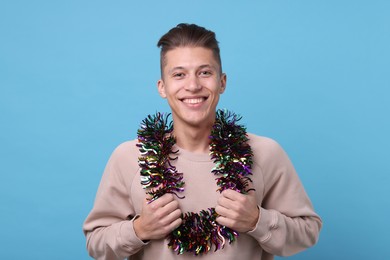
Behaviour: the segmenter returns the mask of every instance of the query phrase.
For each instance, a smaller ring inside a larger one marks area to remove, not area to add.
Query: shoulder
[[[249,144],[251,147],[253,154],[254,163],[257,164],[262,168],[266,168],[274,166],[276,164],[291,164],[287,154],[278,142],[273,139],[267,137],[255,135],[255,134],[248,133]]]
[[[134,167],[137,163],[138,158],[139,154],[139,151],[137,146],[138,140],[134,139],[136,140],[127,141],[120,144],[116,147],[112,153],[110,160],[112,162],[116,164],[117,165],[121,165],[125,164],[126,165],[130,164],[134,164]]]
[[[259,136],[254,134],[248,133],[247,136],[248,136],[249,142],[248,142],[251,147],[253,152],[256,154],[258,153],[264,156],[264,155],[268,155],[281,152],[283,150],[279,143],[273,139],[269,138],[270,137]]]
[[[118,145],[115,149],[113,153],[114,154],[122,155],[125,154],[134,153],[138,152],[138,146],[137,148],[138,141],[137,139],[133,139],[135,140],[126,141]]]
[[[137,154],[138,152],[138,146],[137,148],[138,140],[136,139],[128,141],[127,141],[120,144],[115,148],[113,153],[111,153],[115,156],[121,157],[123,156],[127,156],[130,154]]]

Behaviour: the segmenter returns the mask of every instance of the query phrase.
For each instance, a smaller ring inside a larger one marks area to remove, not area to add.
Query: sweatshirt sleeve
[[[261,139],[261,149],[254,145],[255,161],[255,167],[259,167],[262,174],[262,180],[264,187],[263,194],[260,194],[260,216],[256,228],[247,233],[255,238],[264,250],[271,254],[282,256],[288,256],[299,252],[313,245],[317,242],[322,223],[320,217],[315,213],[312,205],[294,168],[287,155],[277,142],[267,138]]]
[[[131,150],[135,144],[134,142],[128,142],[119,146],[112,154],[107,164],[100,183],[96,196],[93,208],[84,223],[83,228],[84,233],[87,239],[87,249],[90,255],[96,259],[123,259],[138,252],[145,244],[137,237],[133,228],[133,221],[136,215],[129,192],[133,178],[138,169],[137,165],[133,163],[129,157]],[[126,178],[123,176],[126,171]]]

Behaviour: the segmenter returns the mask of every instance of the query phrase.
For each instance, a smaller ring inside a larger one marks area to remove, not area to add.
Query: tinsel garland
[[[171,193],[182,199],[183,198],[177,194],[184,191],[183,175],[170,162],[177,159],[176,155],[178,151],[173,151],[175,140],[173,134],[173,125],[169,118],[170,114],[157,113],[152,116],[150,115],[142,121],[141,127],[138,131],[138,146],[140,151],[139,164],[141,171],[141,185],[150,196],[150,203],[167,193]],[[227,110],[217,110],[216,119],[209,137],[210,141],[210,156],[216,166],[211,171],[216,175],[217,191],[221,192],[227,189],[231,189],[244,194],[248,192],[247,188],[251,173],[252,157],[252,151],[249,145],[245,127],[236,123],[242,118]],[[233,243],[238,235],[237,232],[216,222],[218,215],[213,207],[198,213],[188,212],[182,215],[183,223],[166,237],[169,241],[168,246],[178,253],[191,252],[197,255],[204,254],[210,251],[214,244],[215,251],[224,248],[225,242]]]

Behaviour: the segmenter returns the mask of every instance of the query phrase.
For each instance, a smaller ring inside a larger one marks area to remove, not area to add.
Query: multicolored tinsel
[[[141,127],[138,131],[139,148],[141,155],[138,160],[141,168],[141,183],[147,194],[151,195],[150,203],[166,193],[172,193],[181,198],[178,194],[184,190],[183,174],[178,172],[176,168],[169,162],[178,158],[173,156],[179,151],[171,151],[176,141],[172,134],[173,128],[172,122],[168,122],[169,115],[158,113],[153,116],[149,116],[142,121]],[[245,127],[236,123],[242,118],[226,110],[217,110],[216,119],[210,135],[210,157],[216,165],[211,171],[217,176],[216,180],[218,187],[217,191],[221,192],[227,189],[232,189],[241,193],[248,193],[247,186],[251,179],[252,151],[249,145]],[[191,252],[197,255],[208,253],[214,244],[215,251],[224,248],[226,242],[232,243],[238,235],[236,231],[224,226],[219,225],[216,221],[218,215],[213,207],[207,210],[203,210],[198,213],[188,212],[182,215],[183,220],[182,225],[168,235],[169,242],[168,246],[178,253]]]
[[[166,193],[172,193],[176,195],[184,190],[183,174],[177,172],[176,167],[170,164],[170,161],[177,159],[170,155],[175,154],[179,151],[172,151],[172,148],[175,143],[175,139],[171,134],[173,130],[173,126],[172,122],[168,123],[169,114],[165,115],[161,113],[157,113],[154,117],[150,115],[141,122],[141,129],[138,130],[138,137],[139,143],[138,145],[141,156],[138,160],[139,165],[141,168],[141,184],[144,189],[148,189],[147,194],[151,195],[150,203]]]
[[[251,179],[247,176],[251,174],[252,157],[252,151],[250,145],[249,146],[245,127],[237,124],[241,117],[229,111],[223,110],[218,110],[215,122],[209,139],[211,140],[210,147],[210,152],[211,158],[216,165],[212,170],[213,174],[222,176],[216,179],[219,187],[218,191],[221,192],[226,189],[232,189],[238,192],[245,193],[247,192],[246,188],[249,180]]]

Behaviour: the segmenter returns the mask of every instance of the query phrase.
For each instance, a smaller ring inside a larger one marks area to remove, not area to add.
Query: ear
[[[227,77],[225,73],[222,73],[221,76],[220,82],[221,80],[220,94],[224,93],[224,92],[226,88]]]
[[[158,91],[160,95],[162,98],[166,98],[167,97],[165,91],[165,85],[163,80],[161,78],[159,81],[158,79],[157,85]]]

